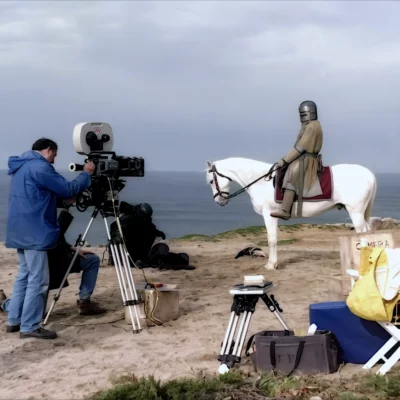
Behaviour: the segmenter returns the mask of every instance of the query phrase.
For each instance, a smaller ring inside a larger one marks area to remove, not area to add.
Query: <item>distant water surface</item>
[[[126,186],[120,194],[120,199],[132,203],[147,202],[153,207],[154,213],[153,219],[158,228],[166,233],[167,238],[175,238],[183,235],[195,233],[209,235],[252,225],[263,225],[263,219],[253,211],[249,196],[245,193],[235,198],[225,207],[218,206],[213,200],[211,190],[205,179],[205,173],[187,172],[161,172],[149,171],[144,178],[126,178]],[[378,186],[378,191],[372,215],[400,219],[400,209],[399,205],[400,191],[400,174],[377,174]],[[9,185],[10,179],[5,171],[0,171],[0,241],[4,241],[8,203]],[[281,220],[280,224],[307,223],[339,223],[350,222],[347,212],[343,211],[333,210],[315,218],[293,220],[285,222]],[[75,208],[71,212],[75,217],[67,234],[67,239],[74,243],[78,235],[84,231],[90,219],[93,209],[91,208],[80,214]],[[89,232],[87,239],[92,245],[106,243],[106,234],[103,220],[99,214]],[[77,173],[61,172],[69,180],[73,180]]]

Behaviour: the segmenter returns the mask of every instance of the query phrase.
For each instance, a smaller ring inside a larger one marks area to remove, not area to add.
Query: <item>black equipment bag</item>
[[[189,264],[189,255],[186,253],[178,253],[170,252],[167,244],[163,243],[156,243],[151,249],[148,256],[148,266],[150,267],[164,269],[187,270],[192,270],[196,268]]]
[[[341,361],[341,353],[339,345],[334,335],[329,331],[319,331],[317,330],[314,335],[306,336],[295,336],[293,331],[262,331],[250,337],[247,344],[246,351],[246,355],[250,357],[256,372],[271,372],[283,374],[287,376],[298,373],[311,374],[329,374],[337,371]],[[253,353],[249,354],[251,346],[253,349]]]

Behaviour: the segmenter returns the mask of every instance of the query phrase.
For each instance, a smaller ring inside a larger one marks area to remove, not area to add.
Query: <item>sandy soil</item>
[[[181,317],[160,327],[145,328],[139,335],[133,335],[125,318],[114,268],[106,265],[101,268],[94,298],[109,309],[108,313],[99,317],[82,317],[77,314],[76,301],[80,277],[76,274],[69,276],[70,287],[64,290],[47,327],[57,331],[59,338],[54,341],[42,341],[34,339],[19,340],[19,334],[5,334],[6,316],[0,312],[0,399],[46,398],[51,399],[81,399],[99,390],[111,387],[113,378],[123,374],[152,375],[160,379],[165,379],[216,373],[219,365],[217,358],[229,318],[232,299],[228,291],[231,285],[241,282],[244,275],[261,274],[278,285],[274,293],[284,311],[284,318],[291,328],[302,331],[308,328],[308,304],[327,300],[327,283],[331,275],[340,271],[339,236],[349,231],[327,228],[303,227],[291,230],[283,230],[278,239],[297,239],[294,243],[281,244],[277,252],[282,268],[270,272],[263,268],[266,262],[263,258],[244,257],[234,260],[235,255],[246,246],[261,243],[264,250],[268,250],[265,244],[266,236],[239,236],[230,239],[205,241],[167,241],[172,251],[186,251],[197,269],[193,271],[173,271],[145,270],[150,280],[179,285]],[[0,287],[10,296],[17,269],[17,260],[15,252],[0,245]],[[264,329],[282,329],[276,319],[260,302],[251,323],[248,335]],[[346,374],[361,371],[361,366],[348,365],[340,372]],[[142,271],[134,270],[135,282],[143,282]],[[245,358],[241,368],[250,369],[250,361]],[[96,252],[102,257],[103,248],[95,248]],[[400,231],[395,230],[395,238],[399,239]],[[49,305],[54,293],[49,296]]]

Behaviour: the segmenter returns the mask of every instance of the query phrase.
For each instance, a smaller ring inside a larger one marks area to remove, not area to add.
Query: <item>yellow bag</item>
[[[387,265],[388,260],[384,248],[377,248],[361,247],[360,266],[359,270],[360,278],[355,283],[346,301],[346,303],[352,313],[364,319],[374,321],[390,322],[393,317],[393,311],[395,306],[399,300],[400,296],[399,294],[389,301],[383,299],[378,289],[375,279],[375,268]]]

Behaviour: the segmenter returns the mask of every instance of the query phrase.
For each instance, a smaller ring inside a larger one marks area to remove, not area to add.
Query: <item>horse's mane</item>
[[[223,159],[212,162],[212,164],[216,166],[217,170],[228,170],[232,171],[239,170],[243,171],[244,173],[248,173],[260,176],[268,172],[272,166],[271,164],[256,160],[240,157],[232,157]],[[207,173],[210,168],[206,168]]]
[[[220,168],[225,168],[233,170],[239,168],[244,171],[259,172],[267,172],[272,166],[272,164],[256,160],[240,157],[232,157],[223,159],[213,162],[217,167],[220,166]]]

